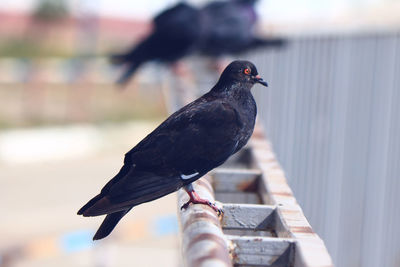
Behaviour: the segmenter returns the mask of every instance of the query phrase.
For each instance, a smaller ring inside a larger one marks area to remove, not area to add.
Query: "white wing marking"
[[[190,174],[189,175],[181,174],[181,178],[184,180],[186,180],[194,177],[199,174],[197,171],[196,173]]]

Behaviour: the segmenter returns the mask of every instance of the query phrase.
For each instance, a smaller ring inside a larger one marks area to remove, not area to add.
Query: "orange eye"
[[[251,73],[250,69],[246,68],[245,70],[244,68],[244,72],[247,76],[248,75]]]

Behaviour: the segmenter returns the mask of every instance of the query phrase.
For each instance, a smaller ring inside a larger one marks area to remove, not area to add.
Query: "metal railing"
[[[192,205],[187,209],[179,212],[182,232],[182,239],[183,257],[185,266],[283,266],[287,267],[308,266],[334,266],[323,242],[313,231],[302,212],[286,182],[283,172],[275,158],[270,146],[261,133],[258,127],[247,148],[242,151],[221,167],[214,170],[206,179],[202,178],[194,183],[195,190],[203,197],[213,201],[214,199],[220,202],[224,211],[220,218],[211,208],[201,205]],[[187,201],[187,194],[181,189],[178,195],[178,208]]]
[[[224,266],[262,266],[289,267],[334,266],[323,242],[313,231],[303,214],[286,181],[283,170],[281,169],[269,144],[262,133],[261,126],[257,125],[254,133],[247,147],[229,159],[226,163],[212,171],[206,178],[202,178],[194,183],[194,188],[200,196],[211,201],[218,200],[222,206],[224,212],[219,218],[216,212],[209,207],[202,205],[190,205],[185,211],[179,208],[189,199],[186,193],[182,188],[178,193],[178,201],[179,219],[181,224],[183,257],[184,265],[192,267],[203,266],[211,267]],[[175,90],[168,90],[169,94],[179,99],[178,103],[182,104],[190,101],[193,97],[186,90],[186,94],[174,94]],[[183,86],[177,80],[173,89]],[[172,109],[176,109],[179,105],[172,105]]]
[[[293,37],[286,49],[271,51],[260,50],[246,57],[252,60],[269,83],[269,90],[254,89],[259,111],[260,122],[264,125],[279,160],[287,174],[288,181],[313,228],[324,240],[335,264],[342,267],[369,267],[382,266],[395,267],[400,266],[400,213],[396,208],[400,200],[399,190],[400,156],[400,58],[400,30],[390,31],[300,36]]]

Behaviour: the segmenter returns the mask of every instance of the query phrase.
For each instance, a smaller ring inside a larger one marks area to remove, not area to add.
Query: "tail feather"
[[[129,59],[127,55],[125,54],[119,54],[115,55],[111,55],[109,59],[111,63],[111,64],[118,65],[122,65],[130,61],[129,60]]]
[[[139,67],[140,63],[135,62],[131,62],[133,63],[130,63],[126,70],[124,72],[121,76],[117,81],[118,84],[123,85],[127,83],[130,80],[137,69]]]
[[[83,215],[83,214],[86,210],[92,206],[103,197],[100,193],[99,195],[98,195],[94,197],[80,209],[77,213],[79,215]]]
[[[182,187],[182,179],[178,176],[160,176],[144,171],[136,171],[132,169],[132,165],[125,164],[117,175],[106,184],[101,191],[101,193],[93,198],[78,211],[78,214],[86,217],[107,214],[103,222],[93,238],[95,240],[101,239],[109,235],[123,216],[133,207],[142,203],[148,202],[173,192]],[[125,160],[126,164],[130,162]]]
[[[166,180],[164,183],[159,183],[163,181],[156,181],[146,186],[136,188],[128,194],[123,194],[119,197],[115,196],[112,203],[109,196],[104,196],[83,211],[82,215],[86,217],[99,216],[105,214],[109,214],[125,210],[134,206],[138,205],[142,203],[148,202],[166,195],[175,191],[182,186],[181,181],[175,181],[173,179],[169,184]]]
[[[106,237],[110,234],[121,219],[124,216],[132,209],[128,209],[126,210],[120,211],[113,213],[107,215],[104,220],[95,234],[93,238],[93,240],[97,240],[102,239]]]
[[[123,85],[127,83],[133,75],[139,66],[146,62],[154,59],[155,52],[153,48],[157,47],[158,41],[157,36],[151,34],[150,36],[138,44],[125,54],[121,54],[113,55],[109,58],[112,64],[122,66],[126,68],[122,75],[117,81],[118,84]]]

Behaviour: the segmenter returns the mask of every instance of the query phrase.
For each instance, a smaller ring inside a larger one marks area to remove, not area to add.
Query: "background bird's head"
[[[267,82],[264,81],[258,74],[257,69],[253,63],[246,61],[237,60],[230,63],[224,70],[218,82],[219,86],[234,84],[239,83],[250,88],[256,83],[259,83],[265,86],[268,86]]]

